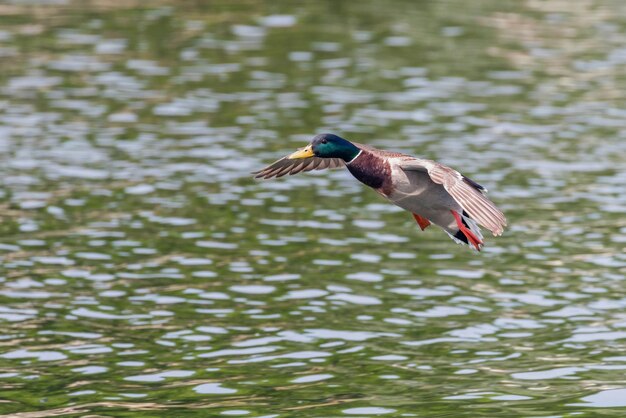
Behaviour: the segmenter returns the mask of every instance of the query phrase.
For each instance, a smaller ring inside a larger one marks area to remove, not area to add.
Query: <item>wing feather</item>
[[[495,235],[501,235],[504,228],[507,224],[504,214],[486,197],[484,188],[477,183],[471,180],[470,181],[456,170],[434,161],[414,158],[403,158],[399,164],[402,169],[406,171],[420,171],[427,172],[432,181],[438,184],[442,184],[445,189],[468,214],[480,224],[491,231]]]
[[[257,178],[269,179],[274,177],[278,178],[288,174],[291,175],[314,170],[331,169],[344,167],[345,165],[344,160],[337,158],[325,158],[313,157],[302,159],[291,159],[284,157],[258,171],[252,173]]]

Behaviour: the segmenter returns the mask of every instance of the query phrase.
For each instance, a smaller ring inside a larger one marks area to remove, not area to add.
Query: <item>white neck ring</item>
[[[346,162],[347,165],[351,163],[357,158],[361,155],[362,151],[363,150],[359,150],[359,151],[355,157],[350,160],[351,161]]]

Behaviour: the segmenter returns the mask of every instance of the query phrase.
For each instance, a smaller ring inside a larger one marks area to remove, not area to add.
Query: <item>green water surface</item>
[[[618,0],[272,1],[14,1],[0,4],[0,417],[457,417],[624,417],[626,410],[626,2]],[[254,181],[249,173],[299,147],[319,132],[333,132],[353,140],[445,162],[485,185],[510,222],[502,238],[487,237],[482,254],[456,244],[435,227],[420,231],[410,215],[389,204],[342,171],[308,173],[269,181]]]

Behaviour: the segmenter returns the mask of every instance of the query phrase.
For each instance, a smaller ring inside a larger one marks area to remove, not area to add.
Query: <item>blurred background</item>
[[[0,2],[0,416],[5,417],[205,417],[210,416],[299,417],[390,416],[397,417],[622,417],[626,408],[626,288],[626,193],[626,2],[621,0],[269,1],[116,1],[17,0]],[[409,214],[389,204],[342,171],[312,173],[269,181],[253,181],[249,173],[299,147],[319,132],[333,132],[356,141],[438,160],[481,182],[508,217],[510,226],[501,238],[488,237],[480,255],[456,244],[435,227],[421,232]]]

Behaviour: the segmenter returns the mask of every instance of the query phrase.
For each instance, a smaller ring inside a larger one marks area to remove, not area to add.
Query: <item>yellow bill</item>
[[[311,144],[309,144],[304,148],[297,151],[291,154],[286,158],[290,159],[302,159],[307,158],[314,157],[314,155]]]

